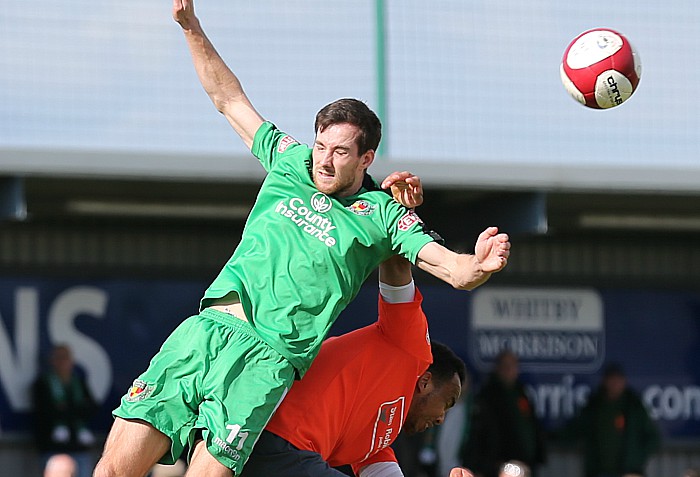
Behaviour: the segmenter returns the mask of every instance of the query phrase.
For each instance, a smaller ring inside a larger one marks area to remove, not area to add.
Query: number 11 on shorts
[[[240,451],[243,448],[245,440],[246,440],[250,432],[240,432],[241,426],[237,424],[233,425],[226,425],[226,429],[230,431],[226,440],[227,444],[232,444],[238,435],[240,437],[237,447],[236,445],[236,450]]]

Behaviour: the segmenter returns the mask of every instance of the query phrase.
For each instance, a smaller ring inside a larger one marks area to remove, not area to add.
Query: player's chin
[[[412,436],[422,431],[416,427],[418,426],[412,425],[404,425],[404,427],[401,432],[409,436]]]
[[[327,195],[331,195],[336,193],[340,190],[338,183],[334,180],[330,180],[314,179],[314,183],[318,191],[319,191]]]

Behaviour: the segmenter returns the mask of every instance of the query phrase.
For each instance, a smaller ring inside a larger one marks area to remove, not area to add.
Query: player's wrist
[[[380,293],[383,299],[388,303],[405,303],[412,302],[415,298],[415,284],[413,279],[406,285],[398,286],[389,285],[380,281],[379,284]]]
[[[359,477],[403,477],[403,474],[397,462],[389,461],[391,462],[378,462],[370,464],[361,468],[359,472]]]

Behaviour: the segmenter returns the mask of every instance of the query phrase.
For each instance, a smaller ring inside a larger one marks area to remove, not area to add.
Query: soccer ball
[[[573,40],[565,50],[560,69],[561,79],[566,89],[572,97],[585,106],[596,109],[606,109],[620,105],[632,95],[638,85],[641,74],[641,63],[639,55],[625,36],[613,30],[604,28],[596,28],[582,33]]]

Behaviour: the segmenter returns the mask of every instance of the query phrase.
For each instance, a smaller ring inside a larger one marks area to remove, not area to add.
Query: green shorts
[[[198,315],[188,318],[171,334],[151,361],[149,367],[133,384],[113,414],[124,419],[140,419],[148,422],[171,439],[171,451],[161,459],[161,463],[173,463],[182,453],[184,446],[192,443],[197,430],[201,430],[209,451],[218,461],[239,474],[259,436],[294,380],[295,370],[288,360],[262,341],[247,322],[214,310],[206,309]]]

